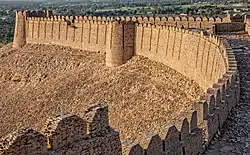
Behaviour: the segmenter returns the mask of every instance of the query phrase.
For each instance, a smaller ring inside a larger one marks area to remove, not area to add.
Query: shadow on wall
[[[241,22],[233,22],[229,23],[216,23],[215,26],[215,34],[218,34],[228,32],[241,32],[245,31],[245,23]]]

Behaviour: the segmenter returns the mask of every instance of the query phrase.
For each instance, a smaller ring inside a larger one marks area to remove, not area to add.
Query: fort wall
[[[109,25],[114,19],[107,19],[99,17],[70,17],[52,16],[51,18],[43,17],[27,17],[27,43],[52,44],[67,46],[71,46],[72,48],[76,48],[84,50],[99,51],[104,52],[105,48],[109,41],[107,38],[109,34]],[[146,17],[142,18],[140,17],[127,19],[122,17],[118,20],[129,20],[140,23],[145,24],[157,24],[169,26],[173,27],[186,28],[208,28],[208,29],[212,28],[215,22],[221,22],[224,20],[222,18],[214,19],[200,18],[200,17],[192,21],[193,18],[189,19],[177,17],[161,18],[148,18]]]
[[[110,22],[115,20],[124,21],[131,21],[136,23],[145,24],[161,25],[166,26],[189,29],[213,29],[214,25],[219,23],[226,24],[231,22],[233,20],[229,17],[222,18],[220,17],[215,18],[213,17],[205,17],[179,16],[157,17],[156,18],[150,17],[108,17],[74,16],[54,16],[51,14],[46,14],[41,11],[36,12],[18,12],[20,15],[25,14],[26,22],[26,37],[27,43],[31,43],[54,44],[68,46],[84,50],[105,51],[105,48],[109,41],[107,40]],[[240,25],[236,21],[234,25]],[[18,21],[15,23],[19,23],[19,28],[21,24]],[[234,28],[237,26],[233,26]]]
[[[167,154],[171,155],[182,154],[190,155],[201,154],[217,132],[223,125],[232,108],[236,105],[239,100],[239,81],[235,57],[230,47],[227,42],[213,35],[205,36],[201,33],[196,33],[176,27],[169,27],[161,23],[167,18],[127,17],[121,17],[117,19],[101,17],[58,17],[50,15],[50,17],[28,17],[25,23],[24,39],[29,43],[40,44],[54,44],[71,47],[84,50],[106,52],[106,61],[108,66],[118,66],[130,59],[134,55],[141,55],[147,57],[152,60],[160,62],[178,71],[188,77],[196,81],[205,91],[198,100],[190,101],[192,108],[184,112],[174,119],[169,121],[169,124],[160,124],[154,131],[147,133],[139,133],[142,141],[138,142],[127,140],[120,140],[119,133],[111,129],[108,122],[108,109],[106,105],[102,104],[94,105],[84,112],[84,118],[69,114],[62,114],[47,121],[44,129],[40,133],[31,129],[25,129],[8,135],[0,140],[0,155],[24,154],[28,155],[39,154],[87,154],[92,155],[96,154],[109,155],[163,155]],[[182,18],[180,21],[190,26],[198,23],[185,23]],[[172,20],[167,19],[169,23]]]
[[[108,22],[101,22],[90,20],[75,19],[73,24],[70,20],[69,21],[70,17],[59,17],[55,16],[50,18],[43,18],[29,17],[27,21],[28,28],[27,31],[27,43],[44,44],[52,44],[64,46],[69,46],[73,48],[82,49],[80,50],[97,51],[104,52],[108,41],[107,40]]]
[[[182,113],[176,118],[169,121],[169,124],[159,124],[158,129],[147,133],[139,133],[142,141],[138,142],[127,140],[120,140],[119,133],[113,130],[109,127],[108,108],[105,104],[96,104],[89,107],[84,113],[82,117],[70,114],[61,114],[55,117],[49,118],[46,122],[44,128],[39,132],[29,129],[23,129],[8,135],[0,140],[0,155],[13,155],[17,154],[34,155],[40,154],[49,155],[55,155],[66,154],[71,155],[80,154],[95,155],[93,154],[112,155],[165,155],[166,153],[171,155],[182,154],[192,155],[195,154],[201,154],[217,132],[223,125],[232,108],[236,105],[239,99],[239,83],[237,75],[237,67],[235,67],[235,59],[233,54],[227,46],[229,61],[229,70],[210,88],[203,94],[199,100],[191,101],[192,108]]]
[[[225,48],[220,48],[220,43],[217,37],[212,36],[208,37],[201,34],[197,34],[190,31],[178,28],[159,25],[148,23],[151,22],[157,22],[157,18],[135,18],[138,22],[136,25],[133,21],[133,18],[106,19],[93,17],[63,17],[53,16],[50,18],[46,18],[28,17],[27,22],[27,31],[26,42],[36,44],[52,44],[64,46],[69,46],[77,49],[100,52],[106,52],[106,62],[107,66],[115,67],[127,62],[133,55],[141,55],[156,61],[163,63],[196,81],[204,88],[207,88],[213,84],[222,74],[226,72],[228,64],[226,64]]]
[[[163,63],[172,68],[178,71],[184,75],[190,78],[195,80],[201,87],[205,89],[209,87],[219,78],[226,72],[228,65],[226,59],[226,49],[220,46],[221,43],[218,37],[212,36],[207,37],[202,34],[198,34],[190,31],[172,27],[161,26],[149,24],[138,24],[136,28],[136,46],[135,55],[141,55],[153,60]]]

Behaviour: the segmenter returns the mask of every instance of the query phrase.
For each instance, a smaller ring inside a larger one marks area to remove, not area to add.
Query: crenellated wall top
[[[17,14],[22,15],[24,15],[28,17],[35,17],[39,18],[46,17],[46,19],[39,19],[42,20],[49,20],[53,19],[54,21],[67,20],[73,20],[80,21],[84,20],[97,21],[111,21],[115,20],[122,21],[131,21],[141,23],[148,23],[148,22],[156,24],[162,24],[165,22],[202,22],[215,23],[228,22],[230,17],[215,17],[195,16],[185,16],[171,15],[160,17],[132,16],[108,17],[102,16],[104,17],[98,16],[57,16],[53,15],[52,11],[44,11],[38,10],[40,11],[18,11]],[[242,19],[242,16],[237,17]],[[34,18],[29,18],[32,19],[36,19]]]

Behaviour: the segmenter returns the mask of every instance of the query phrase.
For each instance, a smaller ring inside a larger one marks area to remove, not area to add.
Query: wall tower
[[[131,22],[120,21],[116,20],[118,21],[112,21],[109,25],[108,31],[110,32],[107,38],[108,38],[109,45],[106,48],[106,65],[110,67],[116,67],[121,65],[127,62],[134,54],[134,43],[135,27],[135,23]]]
[[[13,48],[19,48],[23,47],[26,43],[26,18],[27,16],[26,11],[20,11],[16,12],[15,31],[14,35]]]

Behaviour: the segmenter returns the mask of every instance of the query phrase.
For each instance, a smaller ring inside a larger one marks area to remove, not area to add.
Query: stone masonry
[[[44,128],[41,133],[37,132],[32,129],[22,129],[14,133],[8,135],[4,138],[0,140],[0,155],[42,155],[49,154],[58,155],[62,154],[73,155],[80,154],[91,155],[95,154],[102,155],[100,154],[111,155],[117,155],[121,154],[121,144],[118,132],[114,131],[109,127],[107,107],[105,104],[96,104],[88,108],[83,119],[75,115],[67,114],[63,114],[56,116],[58,117],[48,119]]]

